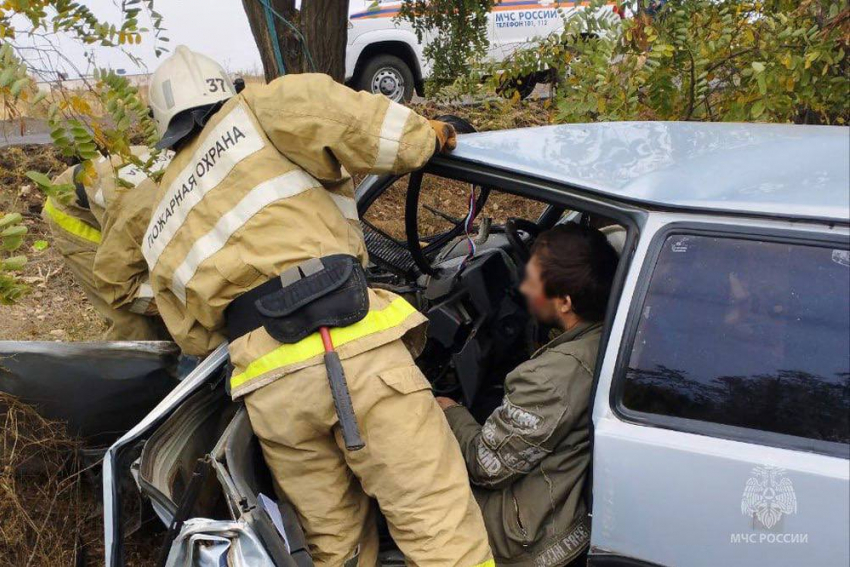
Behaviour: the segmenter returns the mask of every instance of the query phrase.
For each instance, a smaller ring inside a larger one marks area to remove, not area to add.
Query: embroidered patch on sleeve
[[[511,438],[498,452],[498,456],[502,462],[514,470],[519,472],[526,473],[530,472],[549,452],[542,448],[531,445],[520,439],[516,438]]]
[[[490,476],[496,476],[504,468],[498,457],[497,454],[484,444],[479,442],[477,453],[477,460],[485,472]]]
[[[519,432],[531,433],[537,430],[543,425],[544,421],[543,417],[521,407],[514,405],[506,398],[500,410],[503,419],[514,427]]]

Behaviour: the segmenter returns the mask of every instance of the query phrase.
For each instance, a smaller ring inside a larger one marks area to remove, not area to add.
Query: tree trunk
[[[348,0],[309,0],[304,2],[300,14],[295,8],[295,0],[263,0],[301,32],[315,65],[315,71],[325,73],[340,82],[344,81],[348,22]],[[242,0],[254,38],[259,50],[266,80],[270,81],[284,73],[278,67],[268,27],[266,14],[263,3],[259,0]],[[311,72],[313,68],[304,51],[302,43],[295,32],[273,15],[275,30],[278,37],[286,73]]]
[[[347,41],[349,0],[310,0],[302,3],[302,32],[307,41],[307,45],[313,58],[317,72],[326,73],[339,82],[344,81],[345,69],[345,57]],[[309,65],[304,67],[309,70]]]
[[[280,75],[276,62],[263,3],[258,0],[242,0],[243,6],[247,16],[252,33],[260,55],[266,81],[269,82]],[[290,12],[294,12],[294,0],[266,0],[270,6],[282,14],[286,13],[286,8],[290,7]]]

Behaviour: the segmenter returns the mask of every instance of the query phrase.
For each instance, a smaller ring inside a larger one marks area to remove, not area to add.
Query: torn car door
[[[82,436],[90,446],[107,446],[137,423],[178,384],[176,371],[179,349],[172,342],[110,342],[68,343],[25,341],[0,341],[0,391],[16,396],[23,402],[34,405],[45,418],[66,422],[70,435]]]

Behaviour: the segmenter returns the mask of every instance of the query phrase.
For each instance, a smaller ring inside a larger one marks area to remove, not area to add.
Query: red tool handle
[[[320,327],[319,332],[321,336],[324,347],[326,353],[334,351],[334,347],[330,333],[329,327]]]

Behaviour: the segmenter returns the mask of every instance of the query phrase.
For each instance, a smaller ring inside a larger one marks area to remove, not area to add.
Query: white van
[[[423,55],[423,43],[419,42],[410,24],[397,19],[402,2],[398,0],[350,0],[348,43],[346,58],[346,83],[360,90],[383,94],[395,101],[409,101],[415,91],[422,95],[423,82],[430,74],[430,65]],[[581,3],[570,0],[501,0],[496,2],[488,20],[488,28],[490,44],[488,56],[491,61],[502,61],[519,47],[539,38],[560,30],[563,26],[563,19],[570,11],[580,9]],[[529,94],[533,87],[533,81],[527,81],[522,94]]]

